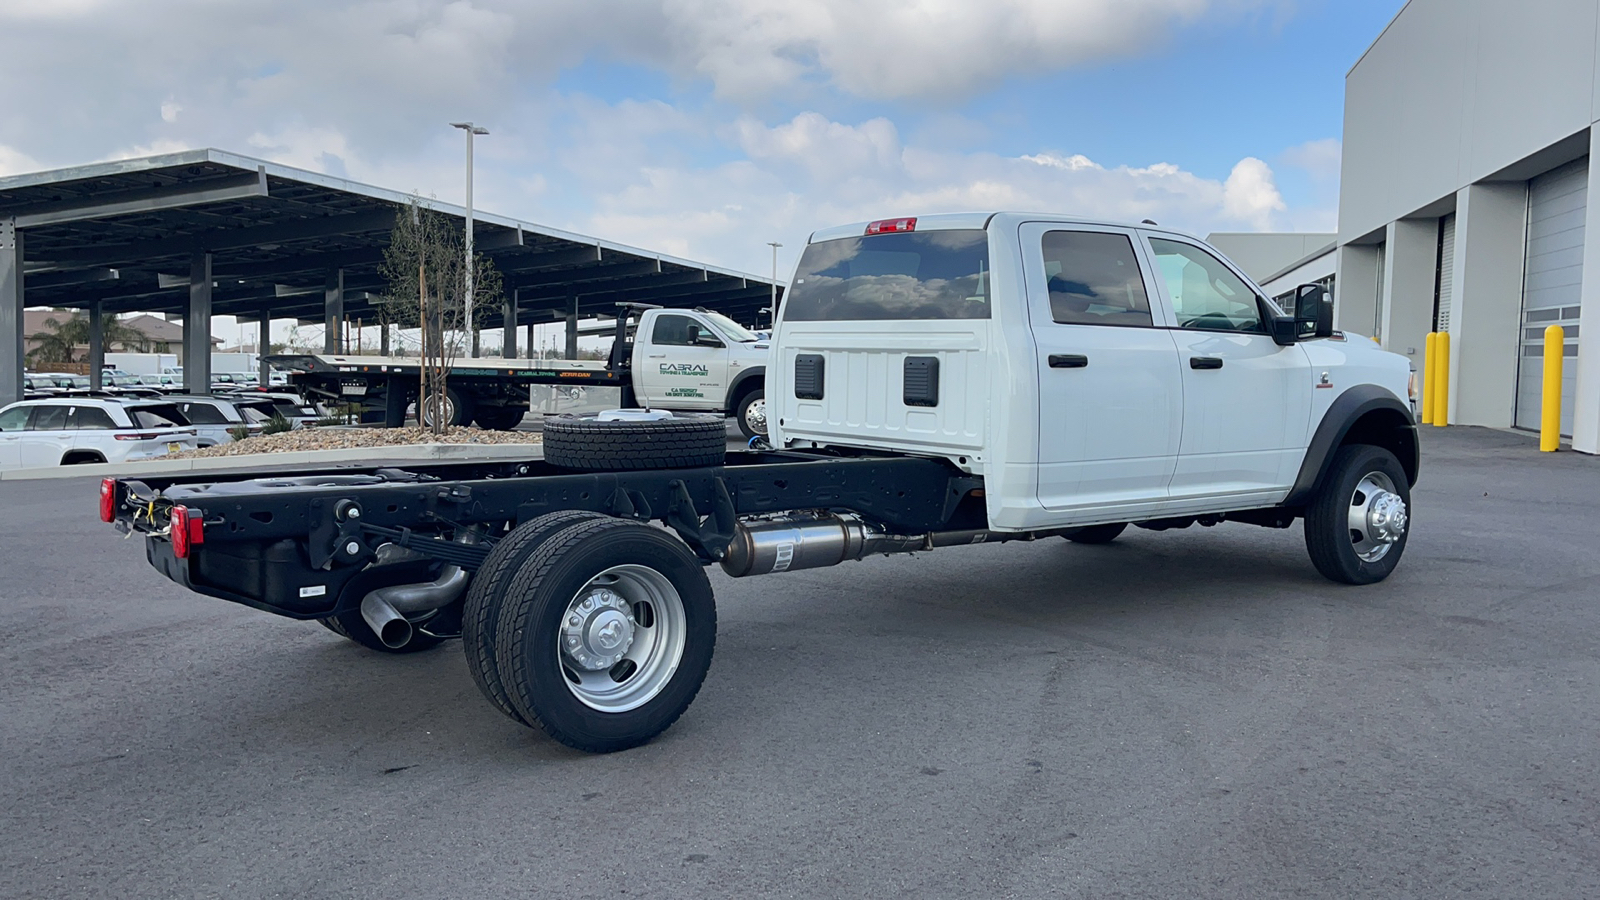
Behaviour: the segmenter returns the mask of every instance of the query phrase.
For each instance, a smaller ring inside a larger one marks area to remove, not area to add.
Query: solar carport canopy
[[[106,315],[136,311],[175,313],[184,318],[187,387],[203,391],[209,386],[210,316],[225,314],[263,322],[281,318],[329,324],[327,349],[335,351],[342,321],[379,322],[374,305],[385,286],[379,268],[397,212],[409,195],[211,149],[206,149],[0,178],[0,403],[21,397],[23,307],[50,306],[85,310],[95,325]],[[490,214],[475,213],[475,248],[491,257],[504,278],[504,302],[487,311],[484,329],[567,320],[570,347],[580,318],[611,315],[622,301],[712,309],[749,324],[771,303],[772,284],[765,279]],[[425,200],[435,210],[464,219],[464,208]],[[516,328],[504,331],[503,353],[516,356]]]

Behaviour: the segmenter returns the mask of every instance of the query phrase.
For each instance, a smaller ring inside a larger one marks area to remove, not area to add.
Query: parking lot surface
[[[946,550],[737,582],[712,571],[721,614],[716,660],[699,698],[680,722],[650,746],[606,757],[573,753],[502,717],[474,690],[457,643],[406,658],[374,655],[323,630],[184,592],[146,566],[140,541],[124,541],[95,519],[95,482],[0,483],[0,748],[0,897],[1165,897],[1600,897],[1600,538],[1600,459],[1537,452],[1531,437],[1455,427],[1428,430],[1407,558],[1387,583],[1358,589],[1322,581],[1306,558],[1300,532],[1235,525],[1162,533],[1133,530],[1109,547],[1058,541]]]

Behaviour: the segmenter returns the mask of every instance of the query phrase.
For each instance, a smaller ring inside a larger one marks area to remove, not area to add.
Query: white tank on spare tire
[[[678,414],[662,410],[640,409],[617,409],[593,414],[549,416],[544,421],[544,457],[549,464],[588,471],[619,471],[702,467],[723,465],[726,451],[726,427],[722,415]]]

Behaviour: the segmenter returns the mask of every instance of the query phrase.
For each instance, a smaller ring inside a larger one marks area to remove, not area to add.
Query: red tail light
[[[162,436],[157,433],[118,433],[114,435],[114,439],[120,441],[135,441],[154,440]]]
[[[101,481],[99,501],[99,511],[102,522],[109,523],[113,522],[115,517],[116,495],[116,481],[112,478],[106,478]]]
[[[191,555],[192,548],[203,545],[205,541],[203,516],[196,514],[193,518],[187,507],[179,505],[172,507],[170,537],[175,558],[186,559]]]
[[[871,235],[906,232],[914,232],[917,221],[916,217],[880,220],[869,223],[865,231],[865,235]]]

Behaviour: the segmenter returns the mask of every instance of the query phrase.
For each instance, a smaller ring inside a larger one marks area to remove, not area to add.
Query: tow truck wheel
[[[747,439],[759,436],[764,437],[768,434],[767,410],[764,389],[756,389],[746,394],[741,400],[737,408],[736,418],[741,431]]]
[[[442,419],[447,426],[462,426],[471,421],[474,411],[470,398],[460,393],[454,388],[447,385],[441,407],[438,411],[433,408],[436,404],[430,402],[428,397],[419,397],[417,404],[417,414],[419,422],[423,427],[431,428],[436,418]]]
[[[509,698],[496,661],[496,637],[502,597],[509,582],[523,562],[554,533],[577,523],[606,517],[598,513],[582,511],[557,511],[540,516],[518,526],[497,543],[473,578],[465,600],[462,627],[463,647],[470,675],[484,696],[505,715],[519,722],[526,723]]]
[[[1368,445],[1353,445],[1338,449],[1304,517],[1304,533],[1308,552],[1317,570],[1330,580],[1355,585],[1368,584],[1383,580],[1393,571],[1405,549],[1409,531],[1410,484],[1397,458],[1386,449]]]
[[[589,752],[614,752],[641,745],[671,726],[691,704],[709,669],[715,642],[716,615],[713,594],[700,560],[670,533],[642,523],[608,517],[567,526],[547,539],[519,565],[503,592],[495,639],[497,664],[511,703],[524,720],[563,744]]]

